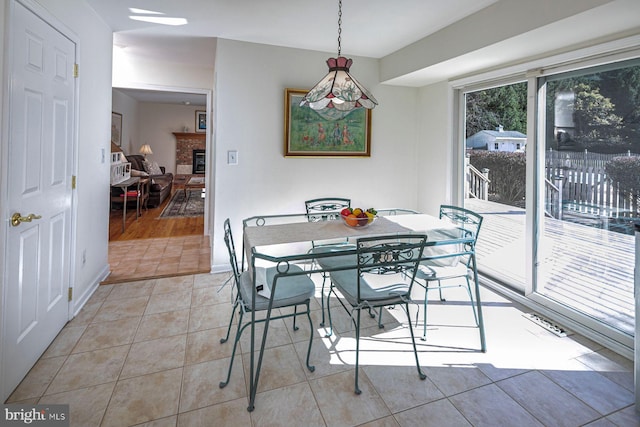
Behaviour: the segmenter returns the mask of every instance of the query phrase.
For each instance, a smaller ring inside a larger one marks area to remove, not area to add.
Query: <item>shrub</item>
[[[620,190],[638,195],[640,192],[640,157],[631,157],[625,156],[623,157],[616,157],[610,160],[605,166],[605,170],[608,178],[614,182],[618,182]]]
[[[485,168],[489,169],[490,189],[490,193],[493,193],[493,198],[502,203],[522,207],[525,194],[526,172],[526,157],[524,152],[516,152],[512,153],[480,150],[470,150],[470,163],[475,167],[480,170]]]

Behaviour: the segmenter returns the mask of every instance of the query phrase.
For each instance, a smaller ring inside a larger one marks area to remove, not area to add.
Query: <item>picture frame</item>
[[[120,113],[112,112],[111,125],[111,141],[118,146],[121,146],[122,142],[122,131],[123,115]]]
[[[198,132],[206,132],[207,126],[207,120],[206,111],[195,111],[195,131]]]
[[[371,110],[362,108],[355,109],[343,118],[333,119],[327,114],[321,114],[307,106],[300,107],[300,102],[308,91],[288,88],[285,91],[284,124],[284,157],[371,157]]]

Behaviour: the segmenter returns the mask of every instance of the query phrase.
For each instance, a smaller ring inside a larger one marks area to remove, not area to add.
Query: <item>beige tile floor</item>
[[[210,271],[210,246],[209,237],[204,235],[192,235],[166,238],[137,239],[109,242],[109,254],[108,258],[111,271],[109,276],[104,280],[102,284],[110,284],[151,278],[200,273]]]
[[[325,339],[325,329],[320,327],[321,310],[317,299],[313,301],[314,338],[312,356],[315,372],[309,372],[304,365],[309,328],[306,321],[299,322],[300,330],[293,332],[290,319],[273,322],[254,412],[247,412],[248,334],[241,340],[242,355],[237,356],[229,385],[220,390],[230,360],[231,343],[221,344],[231,310],[229,287],[220,289],[228,274],[199,274],[101,286],[75,319],[68,323],[7,402],[68,403],[71,409],[71,426],[348,426],[352,425],[381,426],[639,426],[640,420],[634,409],[632,362],[580,336],[557,337],[524,317],[522,308],[487,289],[482,290],[488,349],[486,353],[478,352],[479,340],[470,307],[456,289],[447,290],[447,303],[430,305],[428,341],[419,341],[419,357],[428,379],[421,381],[417,375],[403,311],[397,307],[384,312],[385,329],[378,329],[373,319],[367,318],[361,341],[360,395],[354,395],[354,335],[345,312],[333,306],[335,336]]]

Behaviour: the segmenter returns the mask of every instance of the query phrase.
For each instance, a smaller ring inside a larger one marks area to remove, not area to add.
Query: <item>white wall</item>
[[[241,236],[241,219],[258,214],[304,212],[304,200],[324,196],[351,197],[353,206],[417,208],[418,161],[416,157],[417,95],[417,89],[379,85],[377,60],[355,57],[351,72],[366,87],[370,89],[379,102],[372,115],[372,149],[370,158],[287,158],[283,157],[284,135],[284,88],[310,88],[328,72],[325,62],[331,54],[224,40],[220,39],[217,46],[216,71],[215,138],[216,142],[214,228],[212,247],[214,267],[226,268],[228,261],[221,231],[223,222],[229,216],[236,236]],[[238,150],[239,165],[226,165],[227,150]]]
[[[418,203],[418,210],[433,215],[437,215],[440,204],[456,202],[452,200],[454,188],[451,179],[454,169],[454,155],[451,141],[453,136],[452,105],[453,92],[447,82],[441,82],[419,89],[419,98],[418,115],[419,137],[416,157],[420,159],[420,167],[417,191]]]
[[[176,173],[176,139],[173,132],[183,132],[184,127],[188,127],[190,133],[195,131],[195,110],[202,111],[206,109],[204,107],[142,102],[139,105],[139,138],[133,145],[133,154],[137,154],[142,144],[149,144],[153,152],[148,158],[157,162],[161,166],[165,166],[167,172]]]
[[[125,154],[136,154],[136,147],[140,147],[135,145],[139,140],[139,132],[138,101],[131,97],[117,90],[112,90],[112,111],[122,114],[122,139],[121,148]]]

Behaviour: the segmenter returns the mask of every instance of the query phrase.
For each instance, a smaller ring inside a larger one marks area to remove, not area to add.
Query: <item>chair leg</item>
[[[440,301],[445,301],[447,300],[443,297],[442,290],[441,282],[439,279],[438,281],[438,285],[439,295]]]
[[[355,394],[360,395],[361,391],[358,386],[359,368],[359,350],[360,328],[360,324],[361,310],[359,307],[357,310],[356,339],[356,353],[355,376]]]
[[[219,383],[219,388],[223,388],[229,383],[233,364],[237,348],[242,332],[245,329],[242,327],[243,311],[240,309],[239,317],[238,322],[238,326],[236,332],[236,336],[234,342],[226,380]],[[248,323],[245,327],[249,325]]]
[[[327,295],[327,302],[326,306],[327,310],[327,314],[329,321],[329,332],[325,334],[325,337],[331,337],[333,332],[332,327],[332,319],[330,309],[330,295],[333,289],[333,287],[331,284],[329,291]]]
[[[310,335],[308,349],[307,353],[306,362],[307,367],[310,372],[314,372],[315,370],[315,366],[311,365],[310,364],[310,355],[312,346],[313,338],[313,323],[310,314],[310,303],[308,300],[306,304],[307,306],[307,311],[306,311],[309,322],[310,328]]]
[[[298,305],[294,306],[293,327],[293,330],[296,331],[300,328],[296,325],[297,313],[297,306]]]
[[[427,325],[427,316],[428,298],[429,284],[428,280],[425,284],[424,308],[423,319],[423,333],[421,337],[421,341],[426,341]]]
[[[480,336],[481,346],[481,350],[483,353],[486,352],[486,339],[484,329],[484,325],[481,304],[481,300],[479,284],[475,253],[471,257],[472,260],[474,281],[474,288],[476,295],[476,309],[478,321],[478,325]]]
[[[220,343],[225,343],[228,339],[230,335],[230,328],[231,330],[233,320],[235,316],[235,312],[238,307],[239,303],[239,299],[237,297],[234,303],[230,320],[225,338],[220,339]]]
[[[323,278],[321,290],[321,304],[322,316],[322,320],[320,324],[321,327],[324,327],[325,323],[325,315],[324,294],[325,284],[327,277],[327,273],[323,272],[322,275]]]
[[[414,353],[416,361],[416,366],[418,371],[419,377],[422,380],[426,379],[426,375],[421,369],[418,356],[417,351],[413,329],[411,326],[411,322],[408,303],[405,303],[405,309],[407,316],[408,321],[408,325],[411,335]]]
[[[473,312],[476,325],[477,326],[479,326],[479,322],[477,313],[474,301],[474,298],[472,294],[471,287],[468,276],[466,277],[467,287],[467,292],[470,299],[471,305]]]
[[[257,363],[254,365],[253,357],[254,357],[253,347],[251,354],[251,366],[255,366],[255,372],[252,379],[250,377],[249,400],[248,412],[252,412],[255,407],[255,400],[257,391],[257,387],[261,371],[264,354],[272,312],[272,301],[271,301],[266,311],[264,322],[264,326]],[[274,284],[272,292],[275,292],[275,280]],[[252,317],[252,321],[255,323],[255,317]],[[253,335],[251,339],[256,339]],[[255,315],[255,312],[251,313]]]

